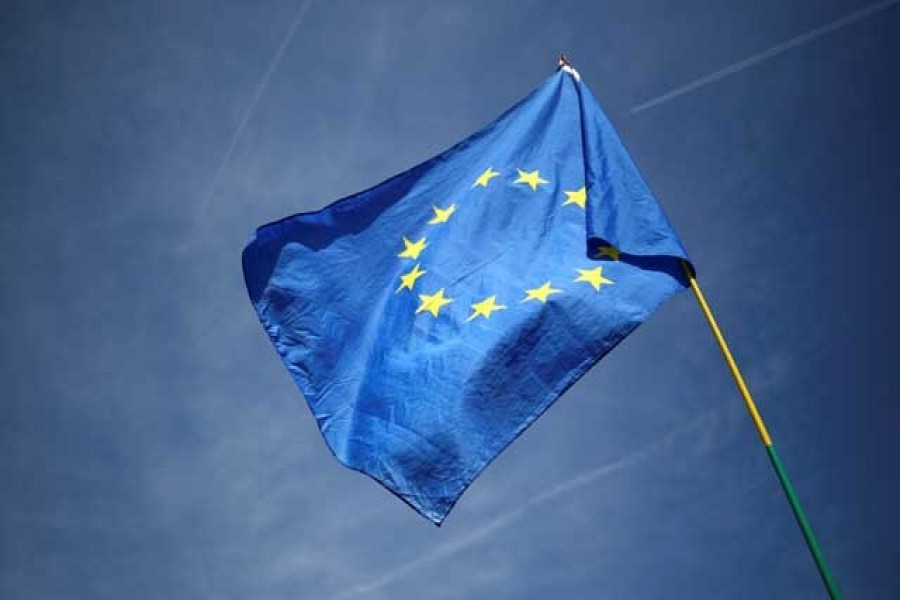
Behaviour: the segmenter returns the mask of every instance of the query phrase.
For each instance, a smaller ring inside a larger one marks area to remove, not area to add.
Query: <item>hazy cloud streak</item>
[[[241,137],[267,86],[272,75],[277,68],[285,52],[307,12],[313,3],[313,0],[306,0],[300,7],[281,43],[274,54],[255,89],[253,96],[238,125],[214,175],[209,184],[205,195],[198,209],[203,210],[208,203]]]
[[[417,559],[404,564],[367,583],[357,585],[336,595],[332,600],[342,600],[373,592],[386,586],[431,562],[460,552],[482,541],[522,517],[533,508],[576,489],[589,485],[605,477],[630,467],[643,460],[675,439],[710,419],[715,411],[710,411],[685,425],[666,434],[636,451],[615,461],[587,471],[560,483],[528,500],[520,506],[501,514],[481,527],[460,538],[439,546],[429,553]]]
[[[811,30],[732,64],[654,98],[637,105],[630,110],[630,114],[637,114],[716,82],[724,78],[746,69],[847,26],[855,22],[883,11],[898,4],[900,0],[886,0],[854,11],[826,25]]]

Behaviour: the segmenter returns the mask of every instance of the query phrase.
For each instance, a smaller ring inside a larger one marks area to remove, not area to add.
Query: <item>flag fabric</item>
[[[315,212],[295,215],[259,228],[243,250],[244,275],[251,301],[278,354],[308,402],[327,445],[342,464],[369,475],[437,525],[480,472],[577,380],[670,296],[686,287],[679,260],[686,258],[682,245],[591,92],[574,71],[561,70],[490,125],[436,157],[382,183]]]

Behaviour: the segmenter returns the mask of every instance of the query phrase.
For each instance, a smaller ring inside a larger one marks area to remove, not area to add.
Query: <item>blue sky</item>
[[[0,596],[7,598],[699,598],[821,598],[822,587],[780,489],[694,301],[687,293],[672,300],[595,368],[484,473],[438,530],[370,480],[332,459],[306,407],[255,318],[243,286],[239,253],[252,228],[282,216],[323,206],[426,159],[484,125],[552,73],[558,51],[566,51],[600,99],[689,250],[847,598],[896,598],[900,593],[900,537],[896,387],[893,350],[900,338],[893,309],[900,297],[891,265],[900,218],[896,158],[900,3],[821,0],[565,2],[42,2],[7,2],[0,25],[0,134],[3,216],[0,459]]]

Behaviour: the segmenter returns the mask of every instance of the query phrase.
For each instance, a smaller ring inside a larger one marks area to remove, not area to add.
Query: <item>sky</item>
[[[0,185],[2,190],[0,327],[0,596],[7,598],[501,599],[586,598],[823,598],[823,587],[769,463],[701,314],[689,292],[672,299],[567,393],[472,485],[441,528],[434,527],[367,477],[342,467],[329,453],[306,406],[255,317],[243,284],[239,254],[251,231],[265,222],[321,207],[419,163],[487,124],[552,73],[558,52],[565,51],[598,97],[682,237],[846,598],[900,598],[900,495],[894,353],[900,288],[890,262],[897,247],[900,2],[835,0],[698,0],[371,2],[340,0],[11,2],[0,17]]]

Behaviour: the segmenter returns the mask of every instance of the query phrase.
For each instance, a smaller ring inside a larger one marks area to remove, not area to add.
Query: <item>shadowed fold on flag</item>
[[[243,270],[251,301],[276,350],[305,397],[332,452],[344,465],[369,475],[438,525],[466,488],[493,459],[592,366],[686,282],[679,262],[687,257],[678,238],[591,92],[582,81],[561,70],[487,127],[438,156],[372,188],[333,203],[320,211],[295,215],[259,228],[243,250]]]

